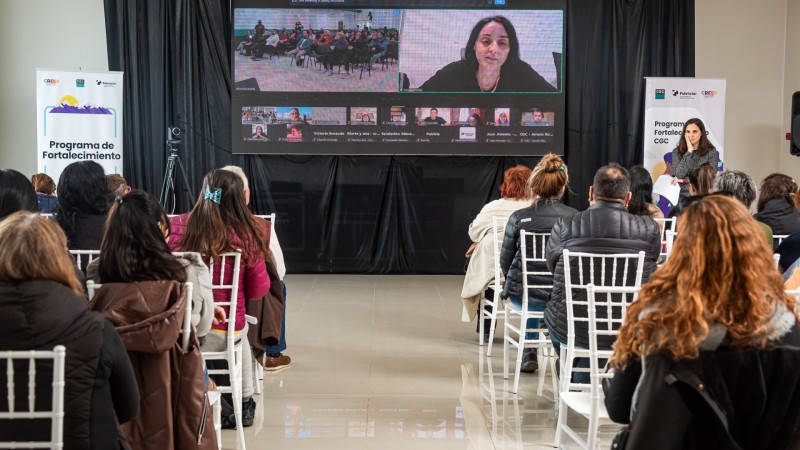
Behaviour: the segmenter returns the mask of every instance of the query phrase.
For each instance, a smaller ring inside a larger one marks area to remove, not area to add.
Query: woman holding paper
[[[719,153],[709,141],[706,135],[706,130],[702,121],[697,118],[691,118],[684,123],[682,138],[672,153],[672,184],[680,184],[680,198],[690,196],[688,178],[688,174],[694,169],[707,164],[716,169],[718,167]]]

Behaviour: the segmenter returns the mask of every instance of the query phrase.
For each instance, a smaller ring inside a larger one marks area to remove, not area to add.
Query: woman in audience
[[[213,322],[225,321],[225,311],[220,307],[214,306],[210,273],[199,253],[186,252],[177,257],[173,256],[167,244],[170,228],[169,219],[158,201],[149,193],[139,190],[133,190],[124,196],[119,196],[111,209],[100,256],[87,266],[87,279],[100,283],[128,281],[113,281],[102,274],[130,281],[140,277],[142,281],[148,281],[159,275],[150,273],[141,266],[167,261],[172,265],[172,259],[176,259],[183,267],[186,274],[186,281],[193,283],[192,304],[192,323],[201,342],[211,328]],[[108,271],[108,264],[115,262],[112,256],[129,254],[132,259],[122,267]],[[102,251],[103,247],[114,255]],[[139,248],[136,252],[132,253],[132,248]]]
[[[243,424],[250,427],[253,423],[256,402],[251,399],[253,392],[253,357],[247,338],[247,325],[245,319],[245,299],[260,299],[269,291],[270,283],[263,256],[268,251],[268,244],[246,203],[242,179],[232,172],[225,170],[214,170],[205,175],[202,190],[194,207],[190,213],[171,218],[172,234],[169,241],[170,248],[174,251],[192,251],[201,253],[207,258],[218,261],[221,253],[242,250],[242,260],[239,278],[236,311],[230,311],[225,307],[228,318],[234,321],[235,329],[243,341],[242,364]],[[213,326],[203,345],[203,350],[214,351],[224,350],[227,345],[227,323]],[[228,290],[214,290],[215,301],[228,301],[230,295]],[[228,257],[224,282],[229,284],[232,279],[233,261]],[[221,267],[219,263],[214,265],[213,280],[219,280]]]
[[[12,169],[2,169],[0,172],[0,221],[11,214],[21,210],[33,212],[39,212],[37,197],[35,192],[33,186],[25,176],[19,172]]]
[[[74,250],[99,250],[105,221],[109,206],[108,199],[106,178],[102,166],[93,161],[82,161],[69,164],[62,173],[58,183],[59,201],[56,209],[55,216],[67,236],[69,249]]]
[[[642,288],[638,300],[628,306],[626,321],[619,331],[611,364],[617,370],[606,396],[605,402],[610,418],[617,423],[631,423],[628,448],[733,448],[718,439],[717,417],[705,403],[716,405],[729,422],[726,429],[742,448],[782,448],[774,445],[756,445],[747,439],[772,439],[777,436],[783,411],[796,423],[800,414],[798,369],[800,354],[796,348],[788,354],[764,353],[783,344],[800,345],[794,298],[784,294],[780,276],[774,267],[769,246],[764,241],[762,232],[744,206],[728,195],[710,195],[693,199],[679,218],[677,238],[669,259]],[[757,425],[764,420],[770,424],[768,428]],[[797,431],[796,424],[786,431]]]
[[[475,318],[480,299],[495,276],[494,261],[494,241],[495,237],[492,233],[494,215],[504,218],[498,222],[497,239],[501,243],[507,219],[512,213],[530,205],[530,194],[527,189],[526,183],[531,173],[530,169],[520,164],[505,171],[503,182],[500,186],[500,199],[492,201],[483,207],[469,227],[468,232],[473,243],[465,255],[470,258],[461,294],[464,305],[462,320],[466,322],[471,321]],[[487,325],[485,332],[487,337],[490,331]]]
[[[550,233],[555,223],[560,217],[577,213],[576,209],[562,204],[561,199],[566,189],[568,181],[568,171],[562,157],[549,153],[543,157],[534,169],[528,180],[527,184],[534,201],[529,207],[516,211],[511,215],[505,228],[505,234],[500,255],[500,267],[506,277],[502,296],[509,299],[511,303],[517,310],[521,309],[523,290],[521,244],[521,230],[538,233]],[[529,292],[528,311],[544,311],[549,294],[549,290],[537,289]],[[535,372],[538,368],[536,349],[524,349],[521,372]],[[552,276],[537,276],[532,282],[538,285],[552,285]],[[531,270],[540,271],[547,271],[546,262],[541,262]],[[538,328],[538,319],[528,319],[527,328]],[[526,339],[536,339],[538,333],[526,333]],[[543,258],[544,243],[539,242],[541,256]],[[529,257],[533,249],[528,248]]]
[[[183,283],[188,279],[185,265],[172,255],[165,240],[169,230],[166,215],[152,196],[139,190],[117,198],[110,211],[99,256],[96,261],[97,279],[103,286],[90,302],[91,309],[102,313],[117,328],[133,365],[142,398],[140,408],[143,413],[121,429],[134,448],[189,448],[216,448],[216,439],[206,394],[203,362],[196,339],[192,338],[188,353],[181,348],[180,338],[187,299]],[[210,326],[212,307],[199,300],[198,305],[200,316]],[[210,279],[193,287],[201,293],[210,289]]]
[[[139,394],[133,371],[124,347],[113,326],[100,315],[89,311],[80,283],[76,277],[72,260],[66,250],[66,237],[56,222],[36,213],[21,211],[11,215],[0,223],[0,306],[5,322],[0,333],[0,350],[51,350],[58,344],[66,347],[64,410],[64,449],[107,449],[128,448],[118,426],[136,417],[139,412]],[[3,441],[40,439],[49,434],[50,422],[32,421],[4,421],[0,422],[0,435]],[[36,381],[37,408],[49,407],[52,386],[43,378]],[[27,386],[27,371],[17,367],[16,384],[20,386]],[[27,410],[27,395],[17,393],[17,410]],[[49,363],[39,363],[36,368],[43,373],[49,372]],[[6,372],[4,360],[0,365],[0,371]],[[5,401],[0,408],[7,411]]]
[[[631,168],[629,172],[631,179],[631,199],[628,205],[628,213],[643,216],[649,216],[655,219],[664,218],[663,212],[657,206],[653,204],[652,196],[653,184],[651,175],[643,166],[638,165]]]
[[[107,189],[109,197],[109,203],[112,203],[117,197],[126,195],[127,193],[131,191],[131,187],[127,183],[123,176],[117,173],[116,173],[106,175]]]
[[[775,173],[768,176],[762,181],[755,219],[770,226],[774,235],[788,235],[800,231],[800,215],[795,204],[798,185],[792,178],[783,174]]]
[[[690,204],[693,196],[701,196],[709,194],[713,192],[713,187],[716,174],[716,169],[709,165],[703,165],[691,170],[686,178],[689,188],[690,197],[681,197],[677,205],[669,212],[669,217],[676,217],[681,214],[686,205]]]
[[[689,191],[689,181],[687,177],[692,170],[703,165],[709,165],[716,170],[718,166],[719,155],[717,151],[707,138],[705,126],[699,118],[691,118],[685,122],[680,140],[672,153],[672,184],[680,184],[680,194],[682,198],[691,195]]]
[[[502,16],[495,16],[482,19],[474,26],[466,45],[464,59],[450,63],[438,71],[419,87],[424,91],[457,92],[553,92],[558,90],[540,75],[527,63],[520,58],[519,43],[514,27],[508,19]]]
[[[33,174],[31,181],[36,192],[40,212],[47,214],[51,214],[54,212],[57,202],[57,197],[54,195],[56,190],[55,183],[51,177],[43,173]]]
[[[750,176],[740,171],[732,170],[727,170],[715,176],[713,188],[714,192],[728,193],[738,200],[749,210],[757,195],[757,188],[755,183]],[[765,236],[766,241],[771,247],[773,242],[773,234],[770,227],[762,222],[756,221]]]

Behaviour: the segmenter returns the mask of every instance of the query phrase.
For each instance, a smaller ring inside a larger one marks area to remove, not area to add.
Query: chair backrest
[[[603,379],[612,377],[614,372],[606,371],[599,364],[600,359],[609,359],[613,353],[613,350],[600,349],[598,342],[598,336],[615,337],[619,334],[619,329],[624,322],[626,317],[627,306],[638,299],[640,286],[626,287],[618,286],[608,287],[596,286],[591,282],[586,288],[587,292],[589,332],[589,347],[591,391],[593,400],[601,400],[603,396],[601,384]],[[621,310],[621,315],[615,317],[612,311]],[[604,310],[606,314],[597,314],[597,310]]]
[[[520,248],[523,283],[523,303],[526,307],[530,289],[552,289],[553,285],[552,283],[544,285],[538,284],[532,282],[532,277],[537,276],[548,276],[552,278],[552,273],[547,270],[535,270],[533,263],[546,264],[546,260],[545,249],[551,233],[538,233],[520,230]]]
[[[88,266],[93,260],[99,256],[101,250],[69,250],[69,252],[77,262],[78,269],[85,271],[85,267],[83,266]]]
[[[500,257],[505,227],[508,221],[508,217],[496,215],[492,217],[492,230],[493,246],[494,274],[493,286],[495,298],[499,298],[499,295],[503,287],[503,281],[504,279],[500,265]]]
[[[671,253],[673,246],[675,238],[677,234],[675,231],[670,230],[666,230],[665,233],[665,246],[666,250],[665,252],[667,259]]]
[[[184,352],[185,353],[189,351],[189,347],[192,328],[192,306],[193,283],[187,281],[184,285],[184,296],[186,304],[182,330],[182,338],[181,347]]]
[[[667,242],[666,235],[667,231],[675,232],[676,218],[656,218],[654,219],[659,226],[660,230],[661,238],[661,254],[660,252],[661,261],[664,262],[668,256],[667,247]]]
[[[588,285],[592,284],[596,287],[639,287],[642,281],[645,252],[622,254],[602,254],[575,252],[565,249],[563,253],[563,261],[568,321],[568,346],[574,346],[575,338],[575,322],[589,322],[589,317],[577,317],[574,313],[576,305],[588,308],[588,299],[578,300],[575,294],[577,290],[586,290]],[[573,261],[577,266],[577,273],[573,273]]]
[[[0,412],[0,420],[16,420],[51,419],[50,439],[42,441],[13,442],[7,441],[5,437],[0,437],[0,448],[42,448],[59,449],[63,448],[64,389],[65,383],[65,360],[66,350],[64,346],[58,345],[51,351],[0,351],[0,360],[5,361],[6,367],[5,371],[7,394],[7,411]],[[53,368],[52,375],[52,390],[51,409],[46,411],[35,411],[36,397],[36,360],[51,359]],[[27,409],[22,411],[16,409],[17,386],[15,386],[15,368],[14,361],[27,361],[28,382],[20,387],[27,387]]]
[[[777,253],[773,254],[774,265],[776,269],[779,269],[779,266],[781,255]]]
[[[780,235],[773,234],[773,248],[775,248],[781,244],[783,240],[789,237],[789,235],[788,234]]]
[[[88,301],[89,299],[90,303],[93,299],[93,298],[97,291],[99,291],[102,286],[102,284],[95,283],[95,282],[91,280],[87,280],[86,284]]]
[[[271,214],[261,215],[254,215],[257,217],[267,220],[269,220],[273,225],[274,227],[276,217],[276,213],[269,213]]]
[[[216,306],[229,306],[229,310],[227,323],[228,329],[228,340],[233,341],[234,337],[236,312],[238,301],[239,279],[241,259],[242,254],[240,250],[220,254],[218,260],[209,260],[209,269],[212,279],[211,287],[213,292],[221,290],[229,291],[229,295],[227,300],[214,300]],[[215,275],[215,265],[219,265],[220,269]],[[226,274],[230,274],[230,282],[226,282]],[[225,270],[229,266],[232,259],[232,268]]]

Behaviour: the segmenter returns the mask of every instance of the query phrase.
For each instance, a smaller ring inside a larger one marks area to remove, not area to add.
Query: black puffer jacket
[[[547,264],[549,269],[554,275],[554,286],[544,315],[546,324],[561,342],[566,342],[568,332],[563,250],[608,254],[631,253],[645,252],[645,256],[642,281],[643,284],[655,268],[661,245],[659,225],[650,217],[630,215],[621,203],[597,202],[585,211],[559,219],[554,226],[546,248]],[[577,321],[575,330],[577,346],[588,348],[588,329],[585,323]],[[574,299],[585,300],[585,291],[573,292]],[[600,339],[600,347],[610,347],[613,341],[606,339]],[[586,307],[576,309],[576,314],[581,317],[587,317]],[[635,264],[628,273],[629,281],[635,274]],[[576,262],[571,268],[574,276],[578,271]],[[623,275],[618,271],[618,281]]]
[[[128,421],[138,414],[139,394],[131,365],[121,341],[111,324],[107,323],[101,315],[87,311],[88,303],[63,285],[51,281],[34,280],[10,283],[0,283],[0,307],[5,321],[0,333],[0,350],[50,350],[57,345],[66,346],[64,405],[64,450],[79,450],[128,448],[118,428],[118,422]],[[0,423],[1,440],[18,440],[41,439],[50,429],[49,421],[18,421]],[[37,409],[50,407],[51,386],[46,382],[36,385]],[[27,371],[17,367],[17,386],[27,385]],[[43,362],[37,365],[37,371],[45,375],[52,367],[51,363]],[[18,410],[27,409],[27,397],[17,395]],[[5,383],[3,383],[0,393],[5,400]],[[0,369],[5,374],[6,364],[2,360]],[[0,410],[8,410],[3,403]]]
[[[558,219],[563,216],[578,213],[576,209],[562,204],[560,200],[537,200],[529,207],[514,212],[509,218],[506,228],[500,256],[500,266],[506,277],[503,294],[506,299],[510,295],[521,296],[523,291],[521,256],[520,250],[521,246],[520,230],[539,233],[549,233]],[[552,276],[531,276],[530,283],[538,285],[552,285]],[[534,289],[529,295],[533,298],[545,300],[549,297],[549,290]],[[546,263],[534,263],[530,269],[534,271],[547,271]],[[532,250],[528,248],[528,256],[532,255]]]

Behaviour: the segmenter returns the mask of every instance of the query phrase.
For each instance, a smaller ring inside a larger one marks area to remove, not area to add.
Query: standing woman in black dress
[[[707,138],[705,126],[699,118],[691,118],[685,122],[681,138],[678,144],[672,153],[672,184],[680,184],[680,197],[684,198],[690,196],[688,175],[692,170],[706,164],[711,165],[716,171],[718,167],[719,153]]]

